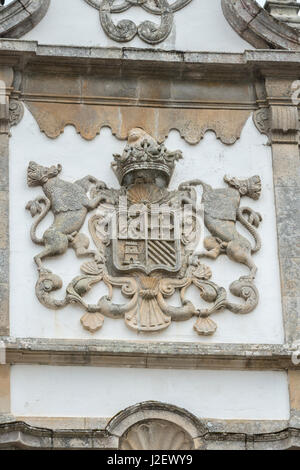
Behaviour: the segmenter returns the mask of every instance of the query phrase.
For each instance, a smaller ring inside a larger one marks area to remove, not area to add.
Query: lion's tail
[[[48,198],[43,196],[39,197],[33,201],[31,201],[27,204],[26,209],[30,211],[32,217],[35,217],[38,213],[39,215],[34,222],[31,228],[30,234],[33,242],[38,245],[44,245],[43,239],[38,238],[36,234],[37,227],[40,223],[46,216],[50,210],[51,204]],[[42,203],[44,206],[43,208]]]
[[[247,207],[242,207],[244,208],[239,208],[237,212],[237,220],[245,227],[246,227],[253,237],[255,241],[255,245],[254,248],[252,248],[251,252],[254,253],[258,252],[261,248],[261,239],[258,233],[254,227],[258,227],[259,225],[262,220],[262,218],[260,214]],[[248,218],[249,219],[246,218],[244,214],[247,214]]]

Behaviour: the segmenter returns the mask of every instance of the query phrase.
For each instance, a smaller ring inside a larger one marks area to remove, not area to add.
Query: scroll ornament
[[[120,183],[120,189],[109,189],[105,183],[90,175],[71,184],[60,178],[61,165],[46,167],[30,161],[28,168],[27,179],[29,187],[42,186],[44,194],[27,204],[27,208],[35,219],[31,229],[32,242],[44,248],[34,257],[38,272],[36,294],[41,304],[52,309],[60,309],[69,304],[75,304],[81,307],[85,312],[81,320],[83,327],[92,333],[98,331],[106,318],[124,318],[126,325],[134,331],[155,332],[165,330],[173,321],[180,322],[195,318],[194,330],[200,335],[212,335],[218,327],[211,316],[225,309],[237,314],[251,313],[258,304],[259,295],[254,282],[257,270],[252,255],[262,247],[257,229],[262,219],[259,213],[248,207],[240,207],[241,198],[245,195],[257,201],[261,192],[261,182],[258,176],[247,179],[224,177],[227,187],[215,189],[200,179],[182,183],[177,190],[168,190],[176,162],[183,158],[181,151],[171,152],[139,127],[130,131],[127,144],[122,155],[115,155],[112,167]],[[203,258],[215,259],[224,253],[233,261],[247,265],[250,274],[232,282],[230,292],[241,299],[242,303],[235,303],[228,300],[226,290],[213,282],[211,269],[202,262]],[[65,297],[59,301],[53,296],[53,292],[62,288],[62,280],[44,267],[44,260],[49,257],[64,254],[70,246],[78,257],[87,258],[81,267],[81,274],[75,277],[67,287]],[[108,292],[95,304],[86,303],[84,296],[99,283],[105,283]],[[45,232],[42,238],[38,238],[35,230],[50,210],[54,216],[54,222]],[[201,308],[186,298],[190,286],[196,286],[200,297],[211,306]],[[89,230],[96,249],[90,249],[90,238],[81,229],[89,212],[98,209],[89,219]],[[236,230],[236,221],[244,225],[254,239],[254,246]],[[122,304],[113,303],[114,288],[119,288],[127,300]],[[199,210],[195,188],[198,184],[202,186],[204,211]],[[204,225],[212,235],[205,238],[202,250],[198,250]],[[175,293],[180,293],[180,306],[172,306],[172,299]]]
[[[174,13],[189,4],[193,0],[178,0],[170,2],[170,0],[89,0],[84,0],[88,3],[99,10],[101,24],[106,34],[112,39],[119,42],[129,42],[137,35],[144,41],[150,44],[156,44],[162,42],[168,37],[172,30]],[[160,17],[160,24],[155,23],[147,20],[137,26],[132,20],[124,19],[115,24],[112,18],[112,14],[122,13],[134,6],[139,6],[147,12]]]

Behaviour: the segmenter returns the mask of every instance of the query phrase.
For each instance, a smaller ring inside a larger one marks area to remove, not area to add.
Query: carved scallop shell
[[[128,197],[131,203],[136,204],[151,204],[158,203],[163,198],[164,194],[163,190],[154,185],[148,184],[137,184],[128,190]]]
[[[101,265],[99,266],[96,262],[92,261],[93,262],[88,262],[82,265],[81,267],[81,271],[85,274],[89,275],[96,276],[100,275],[103,271],[103,266]]]
[[[200,335],[206,336],[210,336],[214,334],[217,329],[217,326],[215,322],[208,317],[206,318],[199,317],[199,318],[194,326],[194,330]]]
[[[194,442],[184,429],[173,423],[157,419],[153,419],[142,422],[136,424],[129,429],[122,438],[120,446],[121,450],[190,450],[194,449]]]
[[[101,329],[103,325],[104,321],[104,317],[102,314],[98,313],[86,313],[80,320],[83,327],[85,329],[91,333],[94,333]]]

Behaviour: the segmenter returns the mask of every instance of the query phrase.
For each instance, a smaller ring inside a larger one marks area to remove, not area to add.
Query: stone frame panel
[[[293,151],[292,163],[288,164],[281,154],[274,160],[275,180],[278,219],[283,226],[288,226],[290,217],[287,213],[283,213],[287,203],[279,198],[280,188],[283,184],[283,175],[293,180],[292,189],[297,183],[294,170],[298,167],[298,131],[297,108],[286,97],[294,80],[299,74],[300,53],[269,51],[255,51],[242,54],[214,54],[161,52],[157,51],[102,49],[39,46],[34,42],[25,42],[1,40],[1,58],[15,70],[15,78],[6,91],[6,105],[2,124],[7,153],[9,125],[17,123],[22,113],[22,106],[18,107],[20,116],[10,117],[8,100],[15,101],[20,98],[30,107],[40,103],[44,106],[55,106],[66,100],[70,100],[67,95],[61,97],[54,88],[51,93],[46,96],[43,86],[34,93],[28,84],[32,80],[35,85],[34,74],[36,70],[45,75],[45,87],[47,84],[47,69],[56,64],[55,73],[61,72],[62,80],[66,79],[66,89],[71,90],[71,102],[65,104],[66,110],[80,102],[82,108],[88,109],[92,106],[104,107],[103,97],[93,96],[91,101],[88,94],[83,97],[80,93],[76,96],[79,75],[100,65],[109,67],[109,74],[118,69],[122,79],[129,75],[133,80],[135,72],[139,75],[147,69],[150,78],[156,79],[158,73],[163,71],[162,79],[164,84],[169,83],[171,77],[179,71],[182,82],[192,79],[198,81],[212,80],[216,82],[221,73],[223,83],[239,83],[250,76],[253,85],[249,95],[238,92],[236,100],[231,98],[228,102],[213,99],[209,102],[198,96],[198,101],[191,95],[189,108],[210,110],[217,113],[224,108],[233,114],[243,112],[248,116],[251,111],[270,109],[270,137],[274,145],[288,145],[288,154]],[[294,285],[293,295],[287,295],[286,286],[283,285],[283,297],[288,306],[285,311],[290,312],[290,306],[297,298],[297,276],[294,275],[297,269],[298,257],[294,255],[298,245],[293,237],[289,243],[284,232],[279,230],[279,246],[288,250],[291,246],[291,255],[281,258],[282,282],[286,279],[289,285]],[[155,106],[162,107],[164,101],[168,102],[169,98],[155,97],[155,104],[151,103],[151,96],[145,93],[145,112]],[[106,99],[106,109],[118,108],[124,97],[116,96],[114,90]],[[287,332],[287,343],[279,354],[288,355],[292,344]],[[126,128],[118,134],[119,127],[110,125],[120,139],[126,137]],[[136,102],[133,96],[133,102],[126,104],[136,110],[141,110],[141,104]],[[282,85],[280,97],[274,92],[276,79]],[[232,129],[227,132],[233,137],[226,143],[232,143],[239,137]],[[178,97],[178,108],[182,107],[185,91]],[[7,245],[3,252],[3,262],[8,259],[9,251]],[[11,348],[15,351],[23,348],[21,340]],[[8,263],[3,272],[4,278],[8,280]],[[285,328],[292,318],[289,314],[285,319]],[[56,347],[54,341],[50,347],[51,355]],[[3,174],[4,180],[8,181],[7,168]],[[177,126],[173,124],[172,128],[177,128],[182,132],[181,123]],[[294,199],[292,203],[296,211],[298,201]],[[239,346],[232,345],[235,352],[240,351]],[[295,314],[291,331],[295,331]],[[87,131],[93,124],[93,118],[88,124]],[[278,347],[274,345],[265,348],[271,350]],[[293,76],[288,79],[284,78],[286,74]],[[212,129],[214,125],[207,125],[207,129]],[[4,166],[8,155],[4,154]],[[2,335],[8,332],[7,328],[2,331]],[[240,124],[246,121],[244,115]],[[224,128],[228,125],[224,118]],[[139,121],[129,125],[138,125]],[[61,340],[61,345],[68,343]],[[166,126],[165,135],[169,132]],[[291,73],[291,63],[294,69]],[[263,76],[267,81],[265,86]],[[162,94],[167,89],[163,87]]]
[[[21,100],[27,104],[43,102],[47,106],[61,102],[61,96],[54,92],[52,96],[47,96],[40,90],[35,96],[24,84],[34,70],[52,67],[54,63],[65,73],[67,69],[84,74],[88,68],[106,66],[112,74],[117,69],[122,77],[155,69],[156,74],[161,73],[166,83],[172,75],[180,74],[181,80],[217,80],[220,76],[227,83],[234,78],[237,82],[250,75],[253,85],[250,100],[240,98],[227,103],[214,100],[210,103],[198,102],[196,107],[214,111],[224,107],[232,112],[255,113],[255,121],[260,131],[268,135],[272,146],[280,265],[281,269],[283,308],[286,340],[284,345],[207,345],[201,347],[198,343],[181,344],[180,351],[175,343],[139,343],[99,341],[66,341],[35,339],[14,339],[9,337],[8,277],[9,271],[9,248],[7,227],[1,235],[2,276],[1,315],[0,336],[7,346],[7,364],[55,364],[64,365],[75,364],[101,366],[198,368],[258,370],[289,370],[291,405],[291,424],[284,422],[276,432],[272,427],[256,436],[247,431],[228,433],[230,426],[226,425],[227,434],[215,432],[209,433],[207,438],[212,448],[222,448],[226,446],[249,448],[287,448],[293,445],[299,445],[299,375],[300,365],[293,364],[291,358],[300,337],[299,306],[299,264],[298,241],[299,219],[292,216],[299,206],[299,137],[298,104],[293,102],[290,92],[300,73],[300,53],[281,51],[250,51],[243,54],[181,53],[144,50],[58,47],[39,46],[33,42],[0,40],[1,73],[2,83],[6,83],[0,118],[1,182],[2,205],[8,222],[8,210],[8,156],[9,127],[21,118],[23,106],[17,106],[19,113],[12,114],[10,102]],[[39,443],[44,431],[33,429],[28,425],[4,417],[4,424],[1,428],[0,433],[9,433],[12,445],[19,445],[20,436],[35,435]],[[99,446],[113,448],[115,444],[102,434],[90,436],[79,428],[70,431],[60,446],[72,446],[72,439],[82,438],[85,445],[97,438]],[[123,97],[109,96],[105,105],[96,97],[96,106],[119,106]],[[165,98],[146,96],[145,109],[154,107],[157,99],[160,107]],[[54,437],[60,438],[60,429],[50,434],[47,446],[54,447]],[[86,98],[85,107],[92,106],[90,100]],[[140,106],[133,98],[132,107]],[[64,106],[77,106],[74,102]],[[7,436],[1,443],[8,443]]]

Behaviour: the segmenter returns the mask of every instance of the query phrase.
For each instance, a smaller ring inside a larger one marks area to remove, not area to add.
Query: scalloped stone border
[[[292,50],[296,51],[300,50],[300,38],[298,30],[276,19],[272,16],[254,0],[222,0],[222,8],[225,17],[233,29],[246,41],[256,48],[261,49],[277,49]]]
[[[50,0],[16,0],[0,10],[0,37],[13,38],[19,38],[32,29],[40,22],[47,12],[50,4]]]

